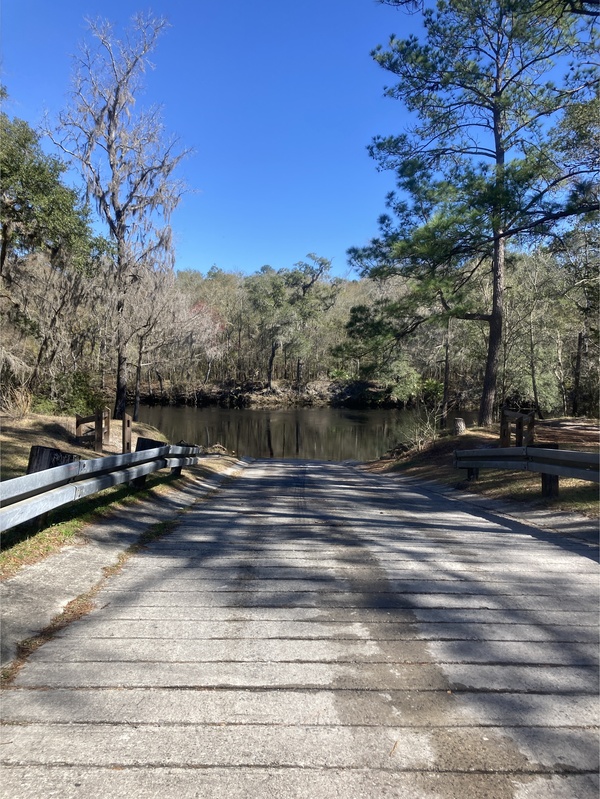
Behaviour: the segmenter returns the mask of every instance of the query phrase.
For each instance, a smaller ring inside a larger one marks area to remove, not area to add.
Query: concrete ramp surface
[[[319,797],[346,799],[598,799],[598,547],[567,538],[470,508],[459,501],[384,477],[369,476],[341,464],[300,461],[256,461],[216,495],[189,508],[175,530],[132,558],[96,597],[96,609],[33,653],[3,697],[3,730],[0,796],[12,799],[47,797],[202,799],[315,799]]]

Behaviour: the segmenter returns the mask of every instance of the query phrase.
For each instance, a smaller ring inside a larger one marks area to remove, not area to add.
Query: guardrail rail
[[[180,473],[182,467],[197,464],[201,459],[199,446],[164,445],[160,447],[125,454],[78,461],[15,478],[0,483],[0,533],[65,505],[96,493],[108,487],[137,480],[163,468],[170,468],[176,473]]]
[[[544,493],[556,494],[558,490],[558,476],[568,477],[600,483],[599,465],[600,459],[598,453],[535,447],[509,447],[507,448],[463,450],[454,450],[454,467],[469,470],[471,476],[476,478],[478,470],[482,468],[522,470],[540,473],[542,477],[542,489]],[[544,480],[544,476],[555,476],[556,480]]]

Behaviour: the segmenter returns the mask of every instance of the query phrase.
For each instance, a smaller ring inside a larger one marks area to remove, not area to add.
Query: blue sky
[[[166,131],[180,136],[182,145],[195,150],[180,171],[193,192],[186,195],[173,218],[177,268],[206,271],[214,264],[223,269],[251,273],[267,263],[275,268],[290,267],[311,252],[333,260],[334,274],[348,275],[346,248],[365,243],[377,232],[376,219],[384,210],[385,196],[393,186],[393,174],[379,173],[365,149],[374,135],[400,132],[406,122],[401,104],[382,96],[388,77],[370,58],[370,51],[393,33],[404,36],[416,30],[419,19],[369,0],[154,0],[152,12],[167,17],[172,27],[164,34],[153,57],[156,69],[147,74],[145,94],[138,99],[141,104],[162,103]],[[26,120],[36,127],[47,110],[53,118],[66,101],[71,73],[71,58],[86,35],[85,18],[105,17],[122,29],[136,12],[149,9],[139,0],[1,0],[2,81],[10,92],[5,112]]]

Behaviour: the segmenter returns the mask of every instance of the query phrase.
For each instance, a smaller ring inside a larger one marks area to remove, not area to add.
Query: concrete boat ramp
[[[274,460],[253,462],[217,493],[189,505],[172,532],[151,543],[102,585],[92,612],[65,628],[31,655],[3,696],[0,796],[10,799],[45,797],[251,799],[360,799],[598,799],[598,546],[588,540],[567,537],[482,510],[409,482],[367,475],[343,464]]]

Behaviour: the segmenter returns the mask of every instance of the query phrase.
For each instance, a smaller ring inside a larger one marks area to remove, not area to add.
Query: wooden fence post
[[[104,409],[103,415],[105,422],[103,436],[103,441],[106,445],[110,444],[111,422],[111,410],[107,405]]]
[[[515,446],[520,447],[524,446],[523,441],[523,431],[524,427],[523,422],[523,416],[519,416],[515,421]]]
[[[132,416],[126,413],[125,413],[123,417],[122,438],[122,453],[131,453],[132,420]]]
[[[524,437],[524,446],[532,446],[534,443],[534,441],[535,412],[531,411],[526,417],[526,423],[527,421],[526,429]]]
[[[500,432],[500,447],[503,448],[510,447],[511,429],[511,424],[509,419],[505,413],[505,409],[502,409],[501,413]]]
[[[95,426],[94,447],[94,451],[98,453],[103,453],[103,432],[104,410],[100,408],[95,411]]]

